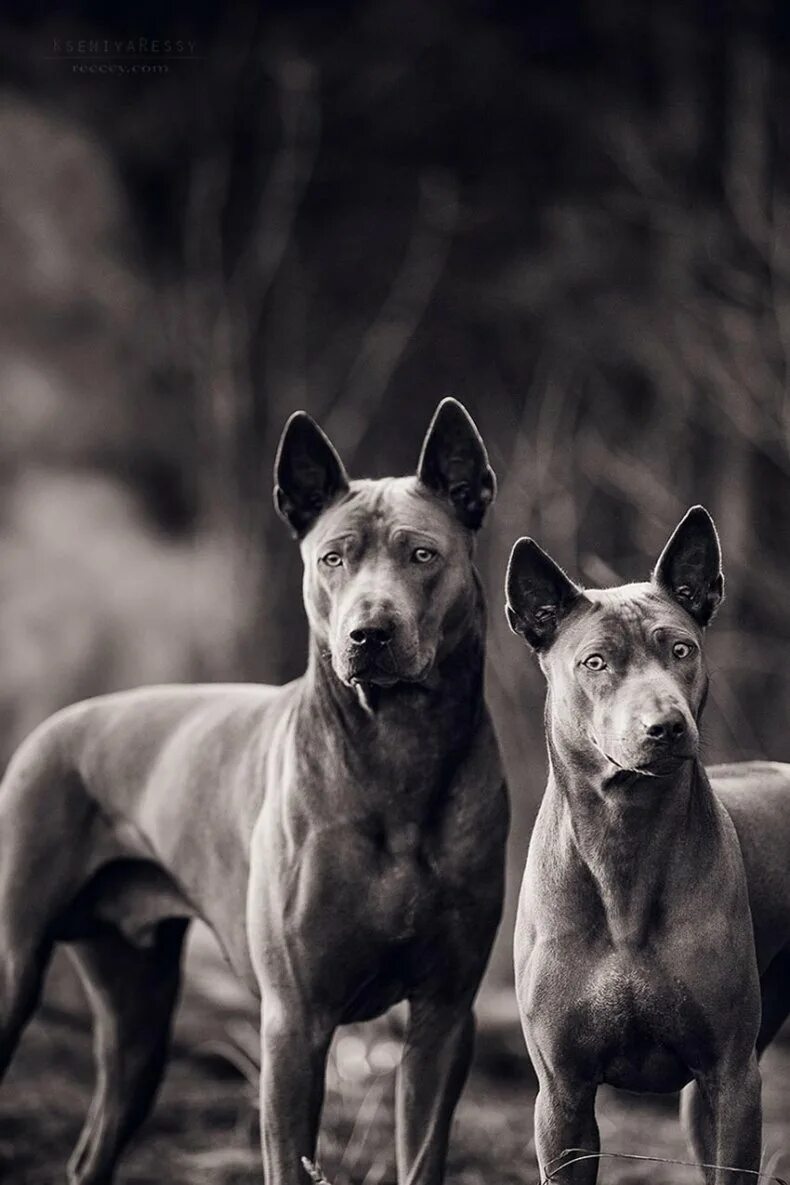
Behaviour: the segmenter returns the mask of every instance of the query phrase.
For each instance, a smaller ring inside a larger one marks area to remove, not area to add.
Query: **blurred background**
[[[512,903],[545,775],[541,679],[535,663],[507,629],[501,607],[503,569],[514,537],[530,532],[572,573],[591,585],[645,577],[676,520],[696,500],[711,509],[722,533],[728,598],[708,642],[714,682],[704,732],[709,758],[790,757],[785,707],[790,696],[790,181],[787,152],[789,8],[781,2],[602,0],[384,0],[326,5],[273,0],[263,5],[118,3],[24,4],[10,0],[0,14],[0,412],[0,759],[51,710],[89,694],[160,680],[287,680],[302,671],[306,641],[298,553],[271,507],[271,463],[287,414],[306,407],[329,432],[353,476],[410,472],[436,401],[450,393],[476,417],[500,480],[499,501],[480,540],[479,559],[491,606],[489,690],[509,770],[514,811],[508,912],[482,1010],[507,1017]],[[2,1104],[0,1143],[23,1178],[19,1100],[27,1099],[38,1130],[29,1165],[41,1163],[40,1069],[69,1047],[72,988],[60,1013],[56,985],[49,1015]],[[530,1179],[530,1119],[522,1106],[509,1144],[495,1125],[512,1122],[505,1102],[474,1125],[472,1100],[463,1126],[470,1156],[453,1171],[473,1176],[507,1147],[498,1175]],[[376,1121],[386,1133],[351,1166],[345,1150],[359,1144],[358,1119],[335,1160],[347,1177],[392,1176],[387,1106],[379,1099]],[[171,1170],[168,1181],[256,1180],[244,1118],[240,1158]],[[524,1075],[517,1033],[493,1041],[488,1092]],[[207,946],[193,957],[194,1008],[227,994]],[[786,1115],[772,1133],[775,1149],[790,1141]],[[231,1070],[232,1115],[246,1115]],[[196,1096],[205,1066],[186,1075]]]

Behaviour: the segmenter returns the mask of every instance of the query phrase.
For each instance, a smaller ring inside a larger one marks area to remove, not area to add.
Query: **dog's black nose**
[[[654,742],[676,742],[682,739],[686,732],[686,722],[682,713],[676,709],[672,709],[659,718],[644,721],[647,736]]]
[[[379,649],[385,646],[391,641],[394,630],[391,624],[381,624],[376,626],[356,628],[350,631],[350,637],[355,646],[364,647],[369,650]]]

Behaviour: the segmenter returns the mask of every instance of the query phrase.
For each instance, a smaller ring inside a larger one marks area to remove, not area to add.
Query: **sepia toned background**
[[[504,623],[501,582],[514,537],[532,533],[572,573],[591,585],[644,577],[685,507],[702,500],[722,532],[728,597],[708,643],[713,680],[704,738],[711,759],[766,755],[790,761],[790,610],[790,181],[787,148],[790,12],[783,3],[472,0],[381,0],[352,4],[94,4],[53,8],[7,3],[0,18],[0,758],[54,708],[93,693],[161,680],[288,680],[303,668],[306,635],[299,597],[299,555],[271,508],[271,462],[287,414],[302,406],[328,430],[353,476],[409,472],[436,401],[449,393],[475,415],[499,478],[500,495],[478,551],[491,611],[488,687],[509,770],[514,811],[510,905],[482,1009],[490,1019],[489,1058],[461,1113],[455,1177],[516,1179],[531,1180],[529,1078],[507,1003],[511,906],[545,773],[540,672]],[[181,1052],[162,1142],[139,1148],[137,1181],[255,1181],[247,1020],[205,944],[195,951]],[[48,1180],[44,1146],[58,1164],[86,1098],[87,1048],[76,990],[62,970],[44,1024],[35,1026],[0,1103],[0,1156],[17,1166],[15,1180]],[[392,1180],[387,1034],[338,1055],[328,1126],[340,1179]],[[624,1149],[653,1132],[664,1155],[683,1149],[669,1112],[638,1111],[618,1102],[610,1127]],[[768,1101],[769,1151],[790,1147],[790,1119]],[[790,1089],[788,1058],[780,1051],[767,1077],[778,1091]],[[161,1173],[161,1157],[194,1138],[193,1156]],[[226,1110],[200,1111],[221,1080],[229,1092]],[[210,1020],[221,1016],[210,1052],[196,1053]],[[117,55],[88,43],[105,38],[136,46]],[[171,55],[150,45],[167,39],[190,44]],[[69,1101],[54,1128],[52,1092]],[[669,1180],[654,1165],[639,1180]]]

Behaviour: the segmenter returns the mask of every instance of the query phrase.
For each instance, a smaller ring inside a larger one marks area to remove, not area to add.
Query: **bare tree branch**
[[[429,172],[419,182],[419,203],[410,240],[401,267],[375,320],[366,333],[346,383],[343,395],[327,418],[327,428],[352,461],[363,437],[366,424],[381,401],[410,341],[422,319],[443,272],[456,228],[458,216],[458,197],[455,179],[445,172]]]

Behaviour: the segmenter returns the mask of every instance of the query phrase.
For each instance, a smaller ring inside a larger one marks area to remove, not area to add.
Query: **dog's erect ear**
[[[349,487],[348,478],[340,458],[328,438],[308,414],[299,410],[288,419],[277,450],[274,471],[274,501],[277,512],[288,523],[296,537],[301,539],[326,507],[339,495],[347,491]]]
[[[453,398],[445,398],[439,405],[428,429],[422,448],[417,470],[418,479],[439,496],[450,501],[457,516],[466,527],[476,531],[481,525],[488,507],[493,501],[496,491],[496,480],[481,437],[473,421],[463,406]]]
[[[723,598],[723,581],[719,540],[715,525],[710,514],[700,505],[691,508],[677,527],[663,550],[653,573],[653,580],[691,615],[702,628],[709,624]]]
[[[526,640],[535,651],[545,650],[550,646],[563,619],[583,596],[583,592],[541,548],[533,539],[521,537],[515,544],[511,553],[506,576],[506,613],[511,629]]]

